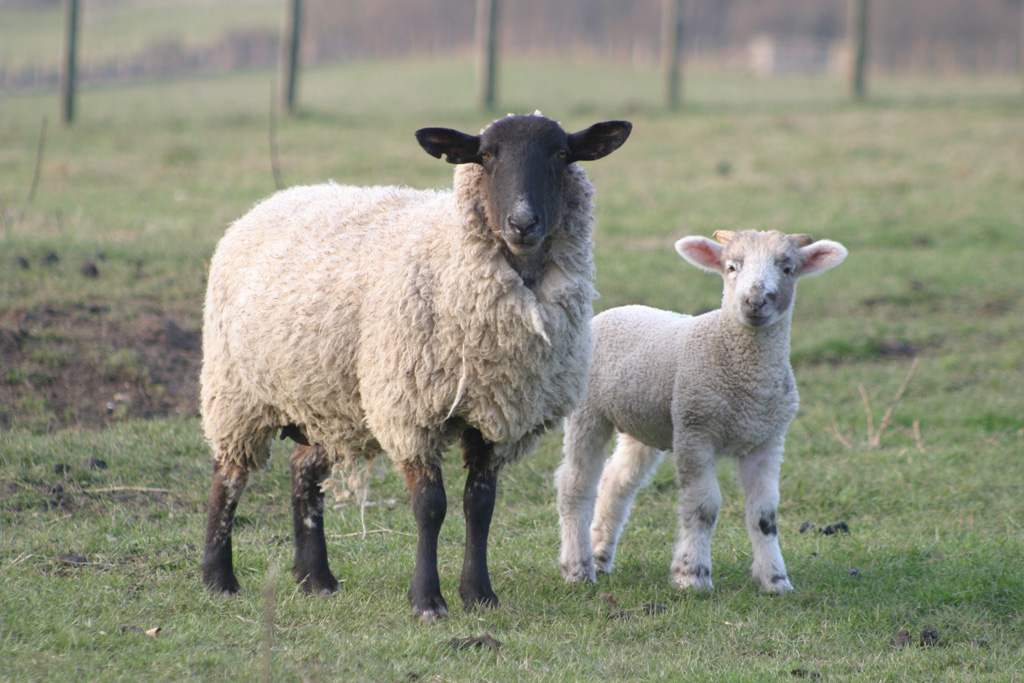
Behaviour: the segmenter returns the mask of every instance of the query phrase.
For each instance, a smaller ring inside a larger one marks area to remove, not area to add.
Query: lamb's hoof
[[[592,563],[563,563],[559,564],[561,573],[566,583],[573,584],[579,584],[587,582],[592,583],[596,583],[597,579],[595,570]]]
[[[671,580],[674,585],[681,589],[695,591],[710,591],[714,588],[711,580],[710,567],[699,565],[694,567],[673,567],[671,571]]]
[[[785,575],[771,576],[767,581],[759,580],[762,591],[773,594],[782,594],[794,591],[793,587]]]
[[[603,574],[612,574],[613,564],[611,557],[599,552],[595,552],[595,560],[594,558],[596,572]]]

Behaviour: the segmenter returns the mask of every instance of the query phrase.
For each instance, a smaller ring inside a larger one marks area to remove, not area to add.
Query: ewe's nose
[[[521,198],[513,208],[506,219],[507,229],[513,242],[521,244],[531,245],[540,241],[543,236],[543,226],[540,217],[527,200]]]
[[[532,212],[528,213],[523,212],[511,215],[508,220],[509,227],[517,234],[524,236],[533,230],[539,224],[539,217]]]

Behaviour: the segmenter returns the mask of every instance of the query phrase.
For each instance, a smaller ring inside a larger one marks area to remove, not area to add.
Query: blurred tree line
[[[868,16],[868,70],[922,74],[969,73],[1009,73],[1024,69],[1021,46],[1024,41],[1024,0],[871,0]],[[774,55],[789,51],[772,63],[812,64],[811,69],[846,72],[844,56],[850,0],[683,0],[683,62],[759,71],[754,56],[768,35]],[[471,58],[474,51],[476,0],[303,0],[300,64],[357,59],[379,59],[459,55]],[[238,20],[219,35],[198,39],[180,25],[127,52],[88,41],[77,71],[85,82],[119,81],[189,73],[204,73],[273,66],[278,60],[287,0],[280,0],[280,13],[264,11],[256,21],[239,0],[79,0],[87,21],[97,22],[119,9],[144,6],[166,12],[169,26],[183,5],[237,8]],[[499,0],[497,46],[501,58],[526,57],[613,61],[652,68],[661,63],[663,0]],[[58,50],[50,61],[13,64],[0,60],[0,91],[58,85]],[[10,6],[35,6],[52,11],[66,0],[0,0],[0,13]]]
[[[1012,71],[1018,64],[1021,0],[887,0],[872,3],[870,18],[871,63],[874,68],[917,71],[974,70]],[[307,0],[306,58],[314,61],[460,53],[473,50],[475,0]],[[502,54],[522,56],[598,57],[647,64],[658,64],[662,0],[502,0],[500,10],[499,46]],[[840,41],[846,36],[847,0],[685,0],[684,13],[687,59],[744,65],[749,44],[758,34]]]

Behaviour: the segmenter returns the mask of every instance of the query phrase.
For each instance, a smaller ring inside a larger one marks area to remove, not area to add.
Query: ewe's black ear
[[[607,121],[595,124],[584,130],[569,135],[569,151],[568,162],[596,160],[606,156],[620,147],[630,135],[632,124],[627,121]]]
[[[446,155],[446,161],[453,164],[472,163],[480,163],[481,159],[479,155],[480,137],[466,134],[456,130],[445,128],[422,128],[415,133],[417,140],[426,152],[436,158]]]

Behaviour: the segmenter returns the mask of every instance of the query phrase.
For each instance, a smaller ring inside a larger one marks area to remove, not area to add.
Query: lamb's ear
[[[480,137],[466,134],[456,130],[445,128],[423,128],[415,132],[416,139],[426,152],[436,158],[446,155],[446,161],[453,164],[472,163],[480,163],[479,149],[480,145]]]
[[[607,121],[595,124],[586,129],[568,135],[569,146],[567,163],[596,160],[608,155],[620,147],[630,135],[632,124],[627,121]]]
[[[848,253],[847,249],[839,243],[831,240],[819,240],[799,249],[798,251],[800,263],[798,270],[798,276],[812,275],[824,272],[838,265],[844,260]]]
[[[675,244],[676,251],[686,260],[697,267],[707,271],[721,274],[724,268],[721,258],[724,246],[703,236],[690,236],[678,240]]]

